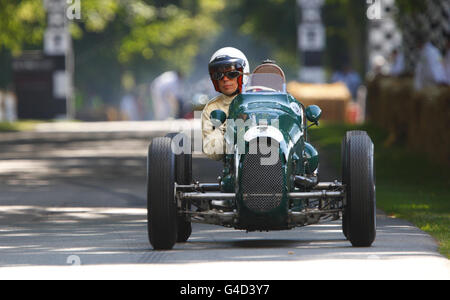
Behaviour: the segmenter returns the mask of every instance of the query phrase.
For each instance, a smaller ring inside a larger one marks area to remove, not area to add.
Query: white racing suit
[[[228,113],[229,107],[232,101],[235,97],[235,95],[231,96],[231,97],[221,94],[210,101],[204,108],[202,112],[202,129],[203,151],[205,155],[211,159],[216,160],[221,160],[225,152],[225,147],[224,136],[226,128],[226,120],[219,128],[215,128],[210,118],[211,112],[215,110],[222,110],[228,117]]]

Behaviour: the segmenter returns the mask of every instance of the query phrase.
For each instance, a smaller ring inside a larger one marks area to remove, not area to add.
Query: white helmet
[[[220,92],[218,86],[218,81],[219,79],[216,75],[230,69],[238,70],[242,73],[238,77],[238,88],[240,93],[242,90],[242,86],[246,84],[248,80],[248,76],[245,74],[249,74],[250,68],[248,61],[245,55],[239,50],[235,48],[231,47],[224,47],[215,52],[212,56],[209,63],[208,67],[210,76],[216,90]]]

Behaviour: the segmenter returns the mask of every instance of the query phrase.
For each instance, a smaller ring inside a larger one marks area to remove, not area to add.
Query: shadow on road
[[[387,259],[417,256],[429,256],[434,250],[433,244],[415,246],[417,239],[424,239],[424,233],[397,220],[380,218],[377,239],[371,248],[353,248],[341,233],[341,223],[337,221],[284,231],[272,232],[247,232],[211,225],[193,224],[193,234],[187,243],[177,243],[172,251],[153,251],[147,237],[146,209],[129,208],[64,207],[58,208],[26,207],[11,207],[2,207],[0,222],[0,266],[37,265],[67,265],[67,258],[76,254],[83,265],[122,264],[183,264],[207,262],[250,261],[291,261],[321,259]]]
[[[68,258],[78,257],[82,265],[125,264],[163,264],[242,261],[296,261],[335,258],[391,259],[397,257],[436,256],[436,245],[427,235],[410,224],[382,215],[378,216],[377,238],[372,248],[353,248],[342,234],[340,220],[287,231],[271,232],[247,232],[215,226],[193,224],[193,234],[187,243],[177,244],[172,251],[153,251],[147,237],[146,184],[146,162],[147,148],[152,136],[148,134],[131,135],[122,134],[68,135],[61,134],[37,138],[33,137],[1,142],[0,163],[0,266],[68,265]],[[202,182],[214,182],[221,173],[222,163],[195,156],[193,168],[194,178]]]

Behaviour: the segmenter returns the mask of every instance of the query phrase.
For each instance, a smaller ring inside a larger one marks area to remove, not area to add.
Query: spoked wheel
[[[344,138],[342,148],[342,177],[343,182],[346,186],[346,201],[344,202],[343,225],[343,233],[354,247],[369,247],[375,239],[376,233],[376,206],[375,189],[374,166],[373,160],[374,152],[373,144],[369,136],[364,131],[347,132]]]
[[[148,230],[149,241],[155,250],[165,250],[172,249],[177,240],[177,206],[175,196],[175,156],[171,149],[171,139],[166,137],[153,138],[153,140],[149,147],[147,163],[147,188]]]
[[[187,185],[192,183],[192,153],[187,151],[183,151],[179,154],[175,155],[175,167],[176,171],[175,178],[177,184],[183,185]],[[192,232],[191,222],[187,220],[187,216],[178,213],[177,218],[177,242],[183,243],[187,241],[190,236]],[[172,143],[171,145],[180,149],[184,149],[184,141],[187,141],[187,136],[182,133],[170,133],[165,136],[171,139]],[[190,149],[189,144],[187,149]]]

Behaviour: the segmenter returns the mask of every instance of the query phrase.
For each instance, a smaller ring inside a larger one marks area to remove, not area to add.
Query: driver
[[[208,65],[210,77],[216,90],[222,94],[210,100],[203,110],[202,115],[202,128],[203,150],[206,156],[214,160],[221,160],[225,151],[224,137],[226,126],[226,120],[220,127],[216,128],[210,118],[211,112],[215,110],[222,110],[228,117],[228,109],[234,97],[242,92],[242,86],[246,83],[249,70],[249,64],[245,55],[238,49],[230,47],[226,47],[220,49],[213,54]]]

